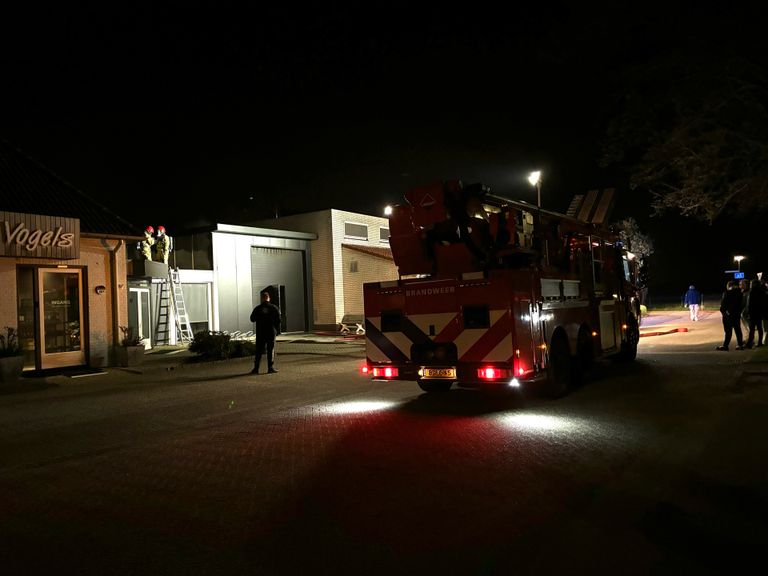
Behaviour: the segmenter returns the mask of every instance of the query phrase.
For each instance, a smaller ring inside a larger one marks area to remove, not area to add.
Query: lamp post
[[[383,212],[385,214],[383,215],[389,217],[392,213],[393,209],[391,205],[386,205]]]
[[[541,209],[541,171],[534,171],[529,174],[528,179],[529,183],[537,188],[537,206]]]
[[[733,260],[737,262],[738,271],[740,272],[740,267],[741,261],[745,259],[745,256],[741,255],[736,255]]]

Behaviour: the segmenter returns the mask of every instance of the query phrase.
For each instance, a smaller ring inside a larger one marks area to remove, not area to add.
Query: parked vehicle
[[[493,195],[484,185],[464,186],[459,180],[410,190],[406,195],[407,204],[396,206],[390,217],[390,243],[400,280],[364,284],[364,303],[367,364],[365,368],[375,380],[413,380],[426,392],[448,391],[454,384],[473,387],[540,386],[553,398],[566,393],[572,385],[586,377],[596,357],[613,356],[623,360],[635,360],[639,338],[640,308],[635,286],[637,274],[633,258],[622,246],[617,233],[603,224],[610,202],[596,193],[581,199],[571,216],[544,210],[530,204]]]

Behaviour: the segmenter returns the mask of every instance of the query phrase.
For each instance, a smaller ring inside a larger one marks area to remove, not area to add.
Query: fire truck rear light
[[[509,378],[510,374],[510,370],[493,367],[485,367],[477,369],[478,376],[480,379],[491,380],[495,380],[505,378]]]
[[[509,386],[515,388],[521,387],[520,386],[520,382],[516,379],[518,378],[512,378],[509,383]]]
[[[366,364],[361,367],[361,373],[364,374],[368,374],[370,370],[369,366]]]
[[[373,376],[376,377],[391,378],[396,377],[400,374],[398,368],[392,367],[373,367]]]
[[[525,371],[523,367],[519,367],[518,370],[518,374],[522,376],[523,374],[524,376]]]
[[[485,368],[480,370],[481,374],[481,377],[488,379],[494,379],[498,377],[499,375],[499,370],[498,370],[494,368]]]

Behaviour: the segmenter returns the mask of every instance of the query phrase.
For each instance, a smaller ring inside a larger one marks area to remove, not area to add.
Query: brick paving
[[[286,508],[293,509],[304,479],[346,431],[354,416],[324,414],[321,407],[339,394],[336,384],[316,388],[313,376],[350,378],[358,359],[336,354],[334,363],[320,362],[315,355],[286,353],[285,365],[279,375],[249,376],[241,361],[197,366],[174,374],[175,379],[147,379],[145,375],[126,372],[99,375],[75,382],[53,377],[61,386],[40,392],[50,399],[35,401],[28,393],[4,397],[0,407],[5,437],[0,440],[0,450],[5,456],[0,467],[3,525],[0,531],[0,562],[6,574],[39,573],[57,567],[62,573],[95,574],[205,574],[280,573],[263,539],[276,532]],[[363,391],[371,385],[353,375],[353,390]]]

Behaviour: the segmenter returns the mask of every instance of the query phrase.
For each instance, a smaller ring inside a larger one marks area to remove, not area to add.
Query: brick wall
[[[335,284],[336,322],[340,321],[344,313],[362,314],[362,282],[399,278],[393,261],[343,249],[343,244],[377,248],[389,248],[389,241],[380,242],[379,229],[390,227],[387,218],[332,209],[334,265],[338,272]],[[368,231],[367,240],[346,236],[344,227],[347,222],[366,226]],[[347,252],[359,255],[357,273],[350,273],[350,261],[345,261]]]
[[[16,282],[16,260],[12,258],[0,258],[0,328],[4,329],[5,326],[17,327]]]
[[[342,258],[344,273],[344,314],[363,314],[364,310],[363,301],[363,283],[385,281],[398,279],[397,269],[392,261],[377,256],[361,253],[348,248],[342,248]]]

